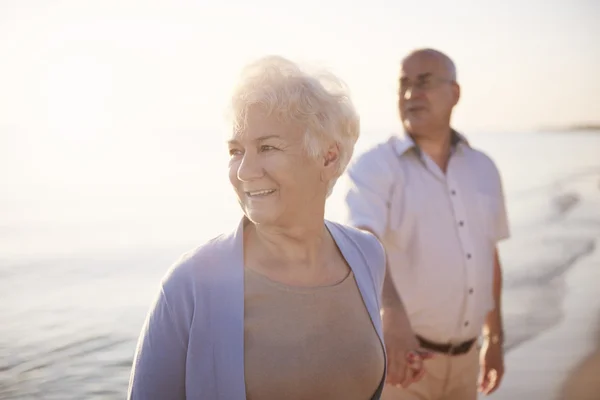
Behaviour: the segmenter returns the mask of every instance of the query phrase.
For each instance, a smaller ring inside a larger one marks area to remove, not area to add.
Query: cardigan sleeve
[[[379,307],[381,308],[381,300],[387,262],[386,254],[383,246],[379,239],[373,234],[369,232],[364,232],[367,239],[367,246],[368,256],[367,261],[372,278],[374,283]]]
[[[163,280],[158,293],[147,315],[138,340],[129,382],[128,399],[134,400],[141,399],[186,399],[186,363],[188,348],[190,327],[194,312],[194,302],[190,287],[189,269],[183,260],[174,265]]]
[[[182,336],[178,329],[177,316],[171,308],[162,287],[147,316],[139,337],[131,373],[128,394],[128,399],[185,399],[185,383],[187,344],[182,340]]]

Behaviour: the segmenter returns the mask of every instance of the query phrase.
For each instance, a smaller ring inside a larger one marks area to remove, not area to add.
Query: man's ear
[[[461,91],[460,85],[459,84],[455,82],[453,85],[453,93],[454,99],[453,104],[455,107],[458,103],[460,99]]]

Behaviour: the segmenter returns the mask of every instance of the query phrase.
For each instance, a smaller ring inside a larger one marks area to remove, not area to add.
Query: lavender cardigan
[[[233,233],[219,236],[186,255],[170,269],[163,281],[156,299],[148,314],[139,338],[129,384],[128,399],[175,399],[246,400],[244,366],[244,303],[243,220]],[[379,311],[385,268],[384,248],[372,234],[325,220],[326,226],[353,271],[365,305],[380,339],[383,343],[382,328]],[[373,398],[379,399],[382,384]]]

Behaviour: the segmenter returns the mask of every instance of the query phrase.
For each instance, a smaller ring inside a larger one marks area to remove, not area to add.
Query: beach
[[[158,286],[167,269],[181,254],[235,225],[241,214],[226,179],[226,151],[214,152],[216,144],[206,145],[206,139],[189,136],[179,142],[171,138],[161,147],[161,179],[119,186],[114,181],[85,186],[81,183],[57,182],[52,187],[42,186],[7,185],[6,196],[0,198],[0,322],[0,399],[122,399],[125,395],[138,334]],[[465,133],[471,144],[485,151],[497,164],[504,182],[512,237],[499,246],[504,269],[503,309],[507,339],[506,375],[500,389],[489,399],[591,399],[591,377],[599,377],[597,348],[600,319],[600,297],[594,292],[600,285],[600,135],[572,133]],[[341,220],[341,191],[335,189],[327,204],[327,219]],[[365,132],[357,145],[356,154],[388,136],[388,132]],[[218,166],[224,173],[214,173]],[[206,164],[214,167],[207,173]]]
[[[488,397],[482,396],[479,398],[499,399],[596,400],[600,398],[600,302],[597,291],[600,286],[600,257],[596,251],[592,256],[578,264],[564,277],[567,293],[564,303],[565,318],[555,327],[508,353],[505,360],[507,371],[500,390]]]
[[[600,375],[600,327],[596,332],[596,347],[594,351],[573,369],[572,369],[559,392],[558,397],[565,400],[570,399],[591,400],[599,398],[600,386],[598,379]]]
[[[600,298],[598,291],[600,282],[600,177],[592,174],[586,178],[574,181],[567,185],[570,194],[578,193],[578,204],[556,223],[556,233],[566,237],[575,237],[588,241],[588,250],[582,254],[564,271],[553,276],[547,283],[546,287],[552,287],[552,293],[558,297],[555,304],[560,316],[553,326],[531,339],[509,350],[505,359],[506,373],[500,390],[488,397],[480,396],[480,398],[500,399],[563,400],[585,400],[600,399]]]

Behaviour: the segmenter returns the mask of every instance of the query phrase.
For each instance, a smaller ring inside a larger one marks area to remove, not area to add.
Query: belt
[[[417,338],[420,343],[420,346],[425,349],[428,350],[449,355],[459,355],[467,353],[478,339],[474,338],[461,343],[455,344],[441,344],[430,341],[418,335],[417,334]]]

